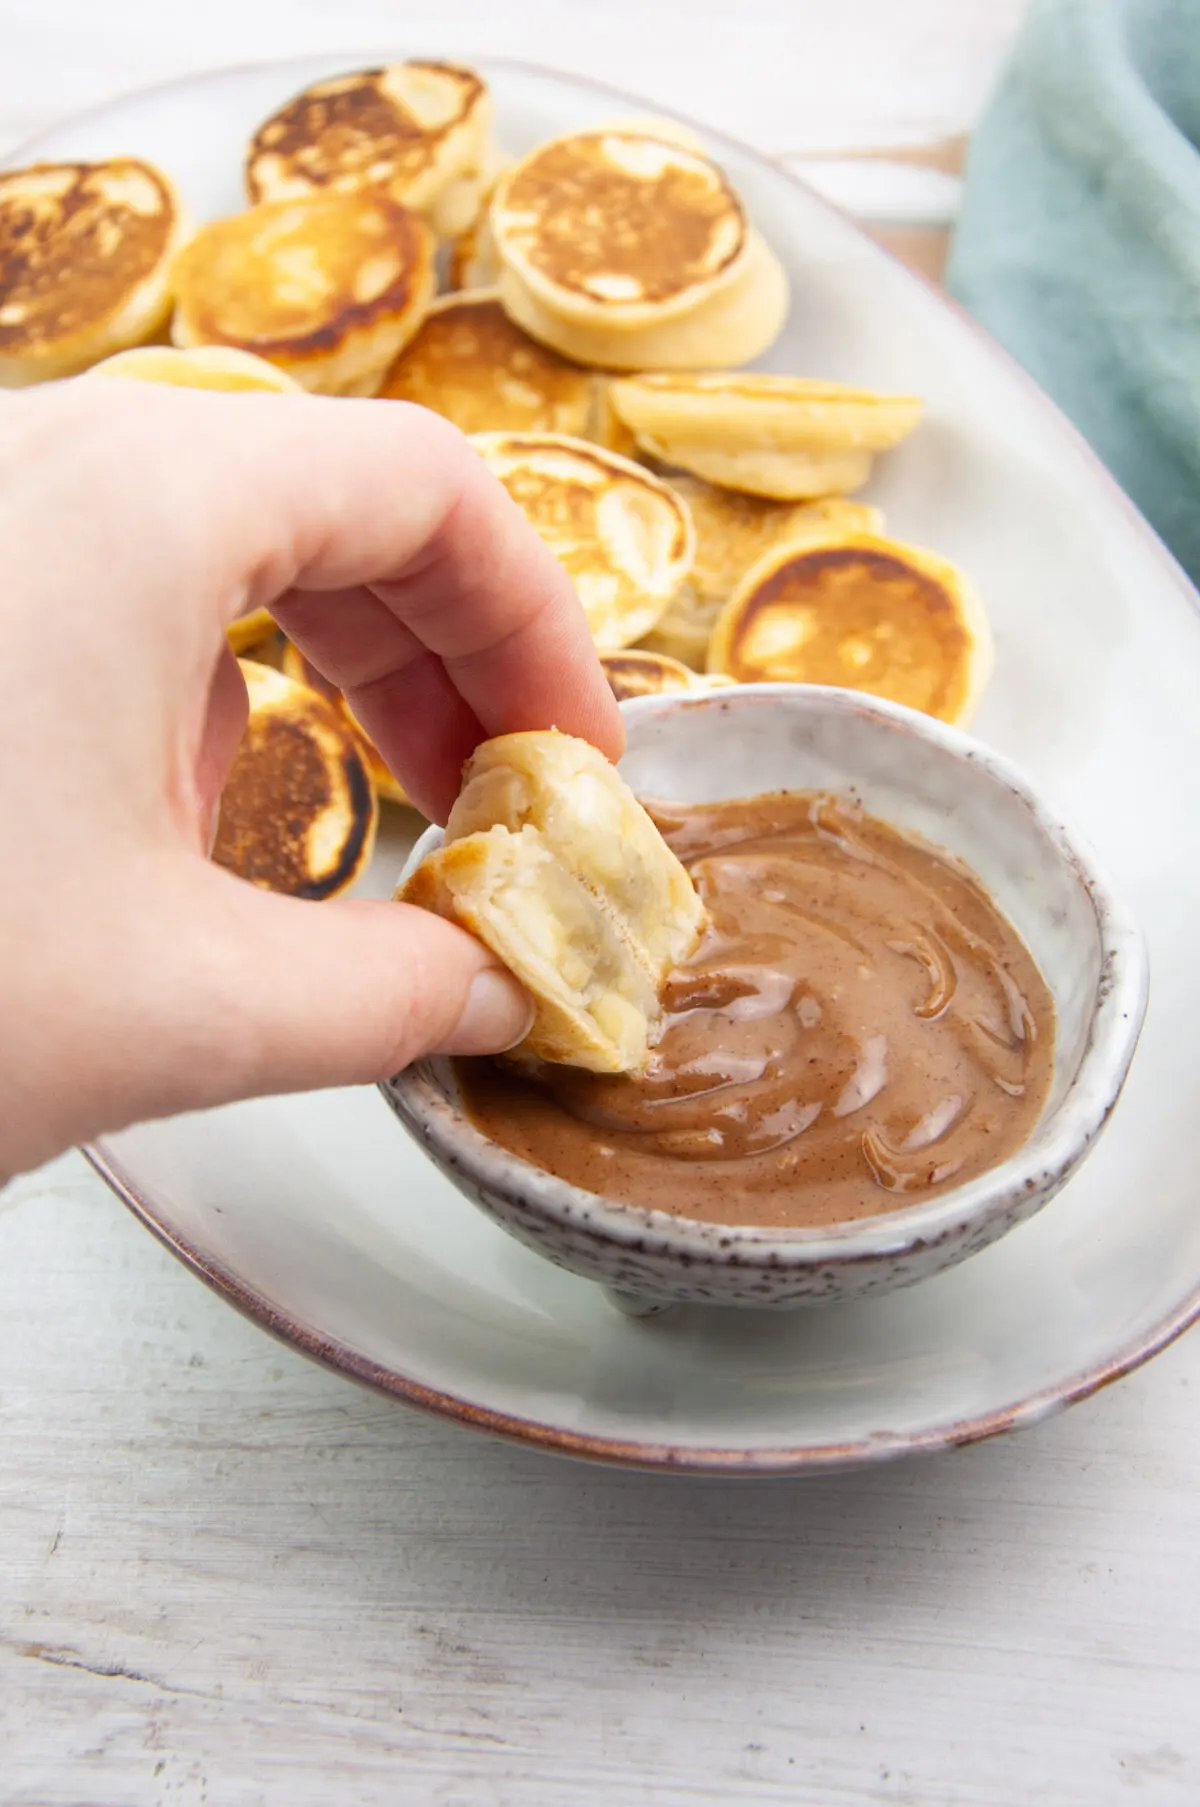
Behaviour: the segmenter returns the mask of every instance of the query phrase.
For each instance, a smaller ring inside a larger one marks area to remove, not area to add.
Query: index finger
[[[215,590],[222,623],[257,606],[268,606],[315,666],[340,688],[418,803],[442,815],[457,793],[460,762],[481,737],[525,728],[556,727],[588,739],[614,759],[624,747],[622,721],[604,678],[581,605],[564,571],[461,433],[437,415],[405,403],[295,396],[226,395],[130,384],[117,409],[110,385],[104,390],[109,464],[149,463],[169,505],[203,555],[205,590]]]
[[[312,442],[305,443],[290,504],[304,509],[301,556],[287,591],[253,599],[270,603],[281,625],[325,676],[343,690],[387,761],[435,816],[443,814],[457,793],[461,762],[481,738],[518,729],[555,727],[587,738],[615,759],[623,749],[623,725],[599,663],[583,609],[564,570],[460,432],[427,411],[392,402],[320,404],[322,452],[315,469]],[[334,459],[339,471],[338,495],[327,480]]]
[[[401,507],[404,519],[419,523],[385,576],[356,558],[357,582],[330,592],[353,573],[326,549],[297,573],[289,593],[270,601],[276,618],[319,670],[343,691],[388,762],[430,814],[442,816],[457,793],[460,764],[481,738],[515,729],[556,727],[586,737],[615,759],[623,748],[623,726],[598,662],[585,616],[566,573],[461,434],[427,412],[388,402],[371,405],[405,415],[407,481]]]

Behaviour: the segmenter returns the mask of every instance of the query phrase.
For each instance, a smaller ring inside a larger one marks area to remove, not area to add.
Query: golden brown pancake
[[[690,666],[705,667],[709,638],[719,613],[747,572],[776,545],[795,543],[806,536],[827,537],[830,529],[882,532],[884,519],[878,509],[838,497],[811,502],[780,502],[720,488],[683,472],[655,466],[660,476],[686,501],[696,529],[696,553],[689,576],[645,643],[647,649],[664,653]]]
[[[180,202],[169,180],[151,164],[129,157],[94,163],[46,163],[0,173],[0,386],[13,387],[74,374],[112,353],[147,340],[164,322],[170,305],[170,265],[186,228]]]
[[[642,649],[629,648],[600,654],[600,663],[615,698],[619,703],[635,697],[692,690],[696,675],[678,660],[665,655]]]
[[[455,238],[448,251],[445,286],[448,291],[456,292],[495,287],[500,275],[500,265],[494,250],[486,211]]]
[[[951,563],[922,549],[868,533],[832,534],[824,541],[774,549],[748,573],[717,620],[709,646],[708,667],[743,682],[790,681],[842,686],[885,697],[961,726],[970,720],[991,672],[992,644],[986,616],[969,583]]]
[[[445,844],[426,857],[397,893],[400,900],[439,913],[480,937],[528,988],[535,1006],[535,1022],[516,1054],[608,1072],[640,1069],[661,1014],[659,995],[668,971],[694,949],[707,917],[691,879],[616,769],[588,743],[550,731],[515,733],[482,743],[465,764],[463,789],[446,823]]]
[[[311,85],[259,126],[251,141],[246,160],[246,186],[251,202],[288,199],[321,190],[355,191],[370,187],[383,189],[398,201],[424,212],[435,207],[452,181],[479,172],[485,158],[491,104],[483,80],[471,70],[446,64],[416,61],[354,72]]]
[[[709,293],[685,314],[658,320],[646,326],[616,329],[612,322],[585,324],[554,311],[509,268],[502,269],[498,283],[502,303],[515,321],[535,338],[581,363],[624,372],[649,368],[698,370],[748,362],[764,353],[776,339],[788,314],[789,290],[786,271],[759,232],[749,230],[746,254],[731,282]]]
[[[269,667],[241,660],[250,700],[248,726],[221,798],[213,861],[261,888],[309,899],[329,899],[352,886],[372,856],[378,811],[358,737],[328,700]]]
[[[638,458],[638,450],[633,436],[613,410],[610,399],[611,379],[601,374],[598,378],[598,393],[590,431],[587,436],[608,449],[636,462],[648,462]]]
[[[92,367],[87,377],[117,377],[166,386],[176,386],[234,393],[257,392],[280,394],[300,394],[302,388],[285,372],[253,354],[228,346],[203,345],[186,351],[172,345],[145,345],[115,354]]]
[[[697,373],[649,372],[613,382],[612,405],[641,442],[654,442],[669,449],[677,441],[726,452],[794,451],[812,454],[886,450],[896,445],[917,425],[921,410],[920,397],[878,393],[826,381],[755,372],[738,371]]]
[[[452,230],[448,216],[465,190],[462,184],[453,184],[437,210],[435,225],[439,238],[448,239],[444,287],[449,291],[470,290],[496,286],[501,269],[491,237],[488,215],[496,185],[509,161],[493,143],[487,151],[483,167],[473,180],[476,193],[476,205],[473,212]]]
[[[420,404],[445,416],[465,432],[515,431],[551,432],[589,438],[598,401],[599,378],[530,339],[505,313],[493,289],[443,297],[433,303],[419,333],[391,367],[378,394],[382,397]]]
[[[254,644],[251,656],[254,662],[277,671],[282,670],[282,658],[284,647],[288,644],[282,632],[272,620],[270,624],[270,632]]]
[[[551,730],[517,732],[481,742],[463,766],[463,786],[446,823],[446,842],[500,824],[515,834],[533,825],[551,849],[624,928],[636,960],[657,988],[668,968],[692,951],[706,917],[692,882],[666,846],[659,831],[612,764],[588,742]]]
[[[645,436],[639,442],[640,448],[658,463],[672,464],[717,486],[749,495],[784,501],[798,501],[841,496],[859,488],[870,479],[874,454],[863,450],[801,452],[773,450],[726,450],[705,444],[672,441],[669,445]]]
[[[491,207],[491,228],[499,257],[538,301],[561,317],[583,325],[625,330],[658,324],[691,310],[737,276],[747,254],[749,229],[742,205],[722,171],[702,154],[635,131],[583,132],[541,145],[500,178]]]
[[[317,193],[293,200],[265,203],[203,227],[175,262],[177,305],[171,334],[177,346],[232,345],[250,351],[287,371],[306,389],[327,393],[373,394],[390,363],[419,328],[434,292],[434,239],[424,220],[377,191]]]
[[[343,694],[318,671],[290,641],[284,639],[281,650],[280,667],[284,674],[296,682],[308,686],[333,704],[346,723],[359,738],[372,784],[378,796],[385,800],[411,807],[411,801],[354,715]]]
[[[711,483],[752,495],[782,500],[839,495],[860,487],[870,476],[874,455],[899,443],[917,424],[922,406],[918,397],[853,389],[831,382],[752,372],[647,372],[612,383],[611,405],[635,436],[638,447],[658,461],[679,467]]]
[[[593,444],[563,435],[494,433],[475,435],[471,441],[566,569],[580,597],[597,647],[608,650],[628,645],[651,630],[686,576],[694,552],[694,532],[685,503],[647,469]]]
[[[255,650],[276,631],[273,618],[265,608],[258,608],[230,623],[226,631],[231,649],[238,655]]]

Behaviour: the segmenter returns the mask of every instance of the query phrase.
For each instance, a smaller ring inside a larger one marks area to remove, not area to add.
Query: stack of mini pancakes
[[[630,119],[553,139],[507,165],[492,142],[490,94],[478,73],[446,64],[415,61],[343,75],[304,89],[256,129],[245,152],[246,209],[192,231],[167,174],[131,157],[0,172],[0,387],[78,374],[225,389],[382,397],[428,406],[461,428],[571,574],[617,695],[763,680],[835,683],[883,695],[957,723],[969,720],[991,669],[986,615],[962,573],[936,554],[887,537],[879,508],[851,497],[920,420],[920,399],[742,368],[769,350],[788,314],[789,279],[729,178],[694,135],[670,120]],[[353,881],[369,854],[378,801],[405,797],[342,700],[257,611],[229,631],[235,652],[250,652],[251,722],[224,805],[215,856],[255,882],[305,895],[331,895]],[[288,775],[285,746],[306,773]]]

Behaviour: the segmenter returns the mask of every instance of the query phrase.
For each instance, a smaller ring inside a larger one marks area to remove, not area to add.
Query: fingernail
[[[499,1053],[513,1047],[529,1033],[534,1019],[534,1008],[528,995],[512,976],[499,968],[486,968],[472,980],[463,1012],[443,1051],[460,1055]]]

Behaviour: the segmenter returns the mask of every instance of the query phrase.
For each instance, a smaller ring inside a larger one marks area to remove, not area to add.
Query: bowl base
[[[603,1287],[604,1295],[617,1310],[627,1317],[644,1318],[663,1314],[675,1308],[676,1301],[656,1298],[628,1292],[614,1287]]]

